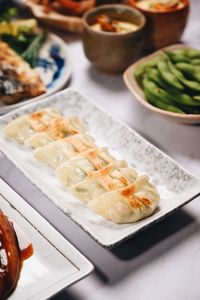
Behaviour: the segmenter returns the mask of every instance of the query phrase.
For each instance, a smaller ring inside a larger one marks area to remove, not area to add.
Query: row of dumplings
[[[56,108],[46,108],[37,112],[27,115],[19,117],[7,124],[5,128],[5,134],[7,138],[11,139],[34,149],[33,154],[35,159],[45,164],[54,170],[56,176],[64,187],[77,198],[84,202],[91,210],[109,220],[119,224],[124,223],[132,223],[151,215],[157,207],[159,202],[159,195],[154,185],[150,183],[148,176],[138,176],[135,169],[128,167],[127,163],[123,160],[117,160],[110,155],[107,148],[98,148],[92,136],[90,135],[84,123],[76,116],[68,118],[64,118]]]

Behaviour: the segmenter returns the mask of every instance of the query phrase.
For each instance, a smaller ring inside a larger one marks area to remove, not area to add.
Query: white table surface
[[[86,256],[93,262],[96,268],[95,272],[80,282],[65,290],[52,299],[56,300],[135,300],[200,300],[200,215],[199,198],[195,200],[163,221],[111,250],[107,250],[98,245],[84,232],[44,197],[3,155],[0,159],[0,176],[8,183],[34,207],[43,215]],[[162,117],[150,112],[135,101],[133,97],[126,88],[121,75],[112,76],[100,73],[89,64],[84,55],[80,38],[71,36],[64,36],[69,45],[73,67],[73,75],[69,85],[76,88],[85,95],[101,105],[108,111],[137,131],[144,137],[172,157],[186,169],[200,177],[200,126],[186,126],[170,122]],[[191,11],[189,21],[182,40],[189,45],[200,49],[200,0],[192,0]]]

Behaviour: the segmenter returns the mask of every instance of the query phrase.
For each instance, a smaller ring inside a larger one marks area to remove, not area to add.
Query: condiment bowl
[[[143,31],[145,24],[145,18],[142,13],[135,9],[124,5],[103,5],[92,9],[85,13],[83,17],[84,31],[83,41],[84,51],[86,56],[90,62],[100,69],[109,72],[121,72],[131,64],[137,57],[141,49],[143,42]],[[126,22],[133,23],[138,26],[137,30],[132,32],[125,33],[121,33],[102,31],[96,31],[91,27],[99,15],[105,15],[114,20],[124,21]]]
[[[180,44],[175,44],[157,51],[141,59],[132,65],[125,71],[123,75],[124,79],[126,85],[137,101],[152,112],[158,114],[167,118],[171,121],[173,121],[179,123],[191,125],[194,124],[200,124],[200,114],[181,114],[168,111],[164,110],[162,110],[152,105],[148,102],[147,101],[143,91],[139,85],[138,84],[134,76],[134,72],[137,67],[142,63],[144,63],[150,59],[157,56],[159,54],[164,50],[173,50],[181,48],[188,48],[187,46]]]
[[[138,7],[135,0],[125,0],[125,3],[133,7],[138,9],[146,16],[147,20],[147,25],[145,29],[145,49],[157,49],[168,46],[168,45],[176,43],[180,38],[184,30],[186,25],[189,12],[189,0],[183,0],[184,4],[183,8],[177,9],[172,9],[169,11],[152,11],[139,8]]]

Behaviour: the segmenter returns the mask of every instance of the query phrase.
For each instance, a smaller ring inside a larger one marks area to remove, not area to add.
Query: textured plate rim
[[[56,96],[57,97],[60,95],[64,95],[71,92],[84,98],[85,99],[104,113],[110,117],[116,122],[124,126],[128,130],[132,132],[137,136],[145,143],[149,145],[154,149],[162,154],[166,158],[173,163],[187,174],[189,175],[198,182],[198,186],[196,186],[190,197],[186,199],[179,205],[162,215],[158,217],[149,223],[143,226],[128,234],[122,238],[113,238],[110,242],[106,242],[101,238],[96,236],[89,228],[85,228],[85,226],[79,221],[78,217],[74,216],[71,212],[64,208],[57,202],[51,197],[45,189],[37,186],[37,183],[33,182],[30,176],[27,171],[21,169],[20,163],[14,161],[10,155],[6,153],[3,147],[0,142],[0,149],[5,155],[15,166],[19,171],[27,177],[30,182],[50,200],[55,205],[60,209],[77,224],[96,241],[100,245],[107,248],[111,248],[130,238],[131,237],[158,222],[166,217],[171,214],[179,208],[187,204],[199,196],[200,196],[200,178],[185,169],[178,163],[172,158],[165,153],[157,147],[155,146],[126,124],[120,120],[116,119],[103,108],[101,106],[82,94],[77,90],[73,88],[68,88],[58,93],[40,101],[41,104],[52,99]],[[26,107],[22,107],[10,113],[5,116],[0,117],[0,121],[7,118],[11,115],[18,111],[20,112],[29,107],[30,108],[34,106],[34,104],[27,104]]]

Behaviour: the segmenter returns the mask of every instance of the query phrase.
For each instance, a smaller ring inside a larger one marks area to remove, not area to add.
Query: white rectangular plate
[[[28,105],[0,118],[0,148],[7,156],[29,179],[34,184],[50,199],[98,242],[103,246],[110,247],[118,243],[148,226],[165,217],[179,207],[194,199],[200,192],[200,179],[190,174],[182,168],[174,161],[158,149],[152,145],[130,128],[124,124],[114,119],[99,107],[85,98],[76,91],[71,88],[34,104]],[[5,138],[4,133],[4,128],[7,123],[17,117],[49,106],[57,107],[66,116],[77,114],[85,121],[96,140],[99,146],[108,146],[112,155],[120,159],[125,159],[130,165],[137,168],[140,174],[149,174],[153,182],[157,187],[161,196],[160,209],[151,216],[134,224],[126,224],[120,225],[112,223],[93,213],[80,201],[72,196],[63,189],[54,175],[52,171],[40,163],[34,160],[31,149],[29,149]]]
[[[40,300],[49,298],[64,288],[74,283],[89,274],[93,269],[92,264],[48,223],[43,217],[39,214],[5,183],[0,178],[0,207],[4,213],[20,227],[31,241],[34,249],[34,253],[33,256],[24,262],[20,277],[16,288],[12,295],[8,298],[11,300]]]

